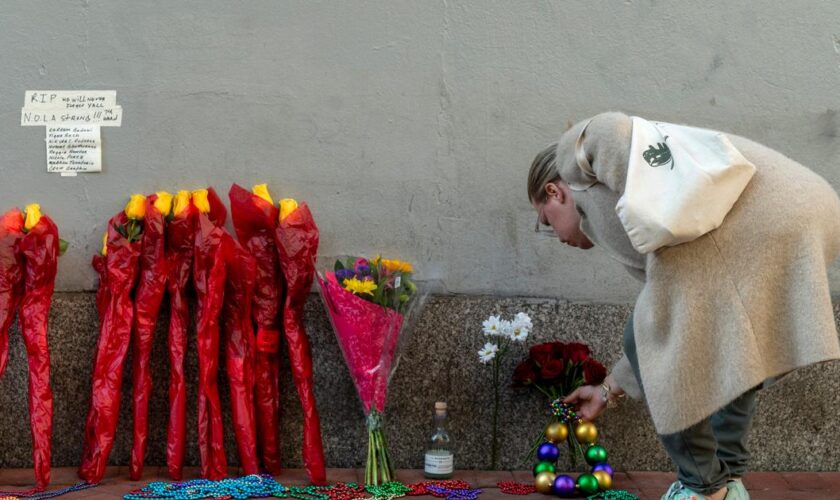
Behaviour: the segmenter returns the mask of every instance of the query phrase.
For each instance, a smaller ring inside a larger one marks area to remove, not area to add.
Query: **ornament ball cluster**
[[[545,494],[552,494],[562,497],[572,497],[578,494],[591,495],[601,491],[611,490],[612,486],[613,469],[607,462],[607,451],[601,446],[596,444],[598,433],[596,426],[591,423],[582,421],[574,424],[574,436],[585,448],[585,459],[592,468],[590,472],[581,474],[576,480],[569,475],[557,475],[556,470],[556,462],[561,454],[558,445],[570,438],[570,424],[563,422],[555,422],[548,425],[545,430],[546,441],[540,445],[537,451],[538,462],[533,469],[535,480],[535,487],[538,492]]]

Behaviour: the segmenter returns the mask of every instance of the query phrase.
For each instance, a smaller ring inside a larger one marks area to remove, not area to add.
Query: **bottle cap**
[[[442,410],[446,410],[447,408],[447,403],[443,402],[436,402],[435,405],[435,410],[441,411]]]

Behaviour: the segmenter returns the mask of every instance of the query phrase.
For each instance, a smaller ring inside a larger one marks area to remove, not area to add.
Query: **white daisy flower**
[[[526,328],[514,328],[513,332],[510,337],[512,341],[519,342],[524,342],[528,336],[530,331]]]
[[[481,363],[486,364],[495,358],[498,347],[496,344],[491,343],[487,342],[482,349],[478,351],[479,357]]]
[[[501,320],[499,316],[491,316],[483,322],[483,331],[485,335],[489,336],[493,336],[500,335]]]
[[[529,331],[533,329],[533,325],[530,316],[522,312],[518,312],[515,316],[513,320],[514,327],[516,328],[529,330]]]
[[[503,337],[513,338],[514,331],[515,329],[513,323],[504,319],[501,323],[499,330],[500,330],[500,335],[505,336]]]

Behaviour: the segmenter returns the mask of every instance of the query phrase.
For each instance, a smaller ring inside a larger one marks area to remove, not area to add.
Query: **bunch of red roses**
[[[528,357],[515,368],[512,378],[514,386],[525,387],[534,387],[548,398],[550,404],[563,398],[582,385],[597,385],[602,383],[606,376],[606,368],[591,356],[591,351],[586,344],[575,342],[566,343],[554,341],[531,346]],[[583,449],[574,434],[570,432],[567,439],[572,467],[574,468],[578,460],[584,461]],[[530,450],[527,458],[531,457],[539,444],[545,441],[545,434],[542,429]],[[559,417],[555,413],[550,421],[557,422]]]
[[[568,394],[578,387],[584,385],[596,385],[601,384],[606,376],[606,369],[601,363],[591,357],[591,351],[586,344],[574,342],[567,343],[556,341],[533,345],[529,350],[528,357],[515,368],[512,378],[515,386],[533,386],[548,397],[552,401]]]

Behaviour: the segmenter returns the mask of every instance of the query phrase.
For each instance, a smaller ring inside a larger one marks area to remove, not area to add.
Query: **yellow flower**
[[[279,205],[280,207],[280,214],[279,214],[281,223],[287,217],[295,210],[298,208],[298,204],[295,199],[290,198],[280,199]]]
[[[208,189],[200,189],[192,192],[192,200],[194,204],[200,213],[210,213],[210,208],[208,198]]]
[[[357,278],[353,277],[344,280],[342,284],[346,290],[358,295],[363,294],[373,295],[373,291],[377,289],[377,285],[371,280],[358,280]]]
[[[270,194],[266,184],[260,184],[253,186],[252,191],[253,194],[261,198],[273,206],[274,204],[273,200]]]
[[[182,190],[178,191],[174,198],[173,207],[173,215],[176,216],[180,215],[189,205],[190,201],[190,191]]]
[[[39,204],[34,203],[26,206],[24,210],[25,214],[24,230],[27,231],[31,230],[40,220],[42,216],[41,213]]]
[[[173,196],[169,193],[164,191],[156,192],[157,198],[154,204],[155,208],[165,217],[168,216],[172,208]]]
[[[140,194],[133,194],[125,208],[125,213],[128,218],[134,220],[142,220],[145,215],[145,196]]]
[[[107,255],[108,232],[107,231],[103,234],[102,245],[102,250],[101,252],[103,256]]]
[[[413,273],[413,267],[410,263],[398,260],[394,260],[382,259],[382,264],[387,270],[392,272],[399,271],[405,273]]]

